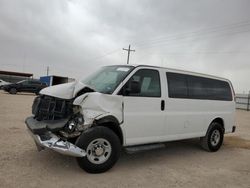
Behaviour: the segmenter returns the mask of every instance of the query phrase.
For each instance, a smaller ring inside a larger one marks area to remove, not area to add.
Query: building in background
[[[6,71],[0,70],[0,79],[1,79],[7,82],[14,83],[24,80],[31,79],[33,79],[33,74],[29,73],[17,72]]]

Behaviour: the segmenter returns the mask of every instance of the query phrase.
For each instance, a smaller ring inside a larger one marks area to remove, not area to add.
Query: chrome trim
[[[46,148],[48,148],[65,155],[67,155],[75,157],[82,157],[86,156],[86,154],[85,150],[82,149],[71,143],[70,142],[61,140],[59,137],[52,133],[49,133],[50,137],[48,140],[46,140],[42,141],[39,135],[33,134],[28,128],[28,131],[35,142],[37,146],[37,149],[40,151]]]

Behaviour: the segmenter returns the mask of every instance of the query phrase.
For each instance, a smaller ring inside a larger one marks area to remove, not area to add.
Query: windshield
[[[133,67],[134,66],[105,66],[107,67],[103,67],[96,72],[92,74],[86,78],[81,81],[83,83],[94,89],[95,91],[107,94],[112,94],[116,88],[131,71],[132,71]]]

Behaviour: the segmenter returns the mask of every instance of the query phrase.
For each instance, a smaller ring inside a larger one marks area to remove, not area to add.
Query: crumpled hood
[[[89,87],[87,86],[81,82],[77,81],[74,82],[62,84],[57,85],[48,87],[41,90],[39,94],[51,96],[63,99],[70,99],[74,98],[79,91],[85,87]]]

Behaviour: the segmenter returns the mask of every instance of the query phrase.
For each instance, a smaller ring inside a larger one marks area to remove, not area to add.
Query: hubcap
[[[212,146],[216,146],[220,141],[220,134],[219,129],[218,131],[217,129],[213,131],[211,135],[210,141],[212,145]]]
[[[112,148],[111,149],[111,145],[108,140],[101,138],[97,138],[99,139],[96,139],[91,142],[90,143],[87,148],[87,157],[90,162],[96,164],[101,164],[107,161],[111,154]]]

